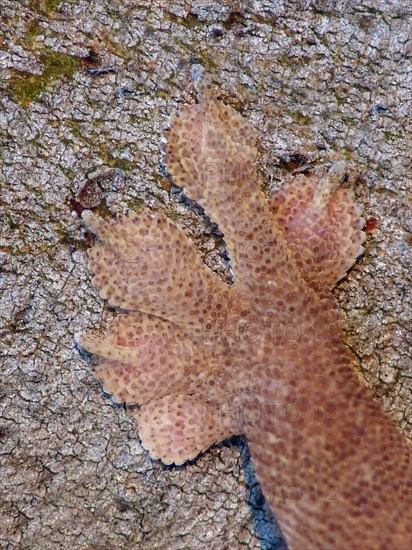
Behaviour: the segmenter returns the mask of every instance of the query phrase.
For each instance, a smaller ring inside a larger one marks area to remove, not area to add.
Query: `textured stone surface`
[[[106,2],[2,1],[0,30],[1,98],[0,120],[1,252],[0,296],[2,353],[0,482],[2,487],[0,541],[11,548],[78,547],[132,548],[140,543],[146,548],[278,548],[276,533],[253,476],[242,439],[215,448],[190,465],[172,468],[151,461],[138,442],[134,423],[105,396],[73,343],[74,332],[101,326],[114,316],[91,286],[84,252],[91,244],[79,216],[82,209],[92,207],[108,218],[144,203],[171,216],[193,237],[207,264],[226,277],[220,235],[200,212],[186,201],[159,168],[159,135],[169,116],[194,99],[187,72],[192,61],[201,61],[220,83],[225,100],[239,110],[261,134],[260,159],[263,186],[274,188],[294,170],[306,165],[317,167],[342,157],[350,162],[355,174],[353,186],[358,202],[363,203],[370,228],[365,255],[336,290],[354,359],[362,377],[405,431],[410,433],[411,363],[407,329],[411,314],[407,301],[411,256],[411,183],[408,179],[408,103],[410,95],[406,55],[410,14],[408,3],[399,1],[203,2]]]

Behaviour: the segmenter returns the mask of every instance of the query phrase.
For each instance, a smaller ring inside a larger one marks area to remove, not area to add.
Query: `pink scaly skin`
[[[340,187],[345,175],[345,165],[338,161],[324,177],[300,175],[269,199],[261,191],[256,171],[255,133],[235,110],[216,99],[217,93],[201,66],[195,65],[191,72],[200,102],[182,110],[164,134],[164,160],[176,184],[201,205],[222,230],[230,252],[235,282],[227,286],[201,261],[194,246],[183,231],[162,215],[147,211],[123,217],[111,225],[88,211],[83,215],[88,226],[100,239],[90,252],[93,281],[107,301],[132,313],[119,315],[104,337],[78,336],[77,341],[96,356],[96,376],[116,401],[143,406],[130,412],[138,419],[140,438],[152,457],[169,464],[181,464],[233,434],[246,434],[255,469],[266,498],[279,521],[290,549],[375,549],[408,550],[411,546],[411,465],[410,446],[351,369],[332,289],[363,251],[363,220],[349,190]]]

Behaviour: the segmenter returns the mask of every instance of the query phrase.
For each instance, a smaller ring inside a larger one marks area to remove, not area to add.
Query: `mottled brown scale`
[[[238,113],[216,99],[217,93],[200,66],[194,66],[192,74],[200,103],[184,108],[165,133],[164,160],[175,183],[182,186],[189,197],[199,202],[223,232],[230,252],[235,282],[230,287],[221,282],[202,262],[185,233],[164,216],[147,211],[123,217],[111,225],[87,211],[82,217],[100,240],[90,252],[93,281],[105,300],[132,313],[119,315],[104,337],[79,336],[78,341],[95,356],[96,376],[116,401],[143,405],[136,415],[143,445],[166,464],[180,464],[233,434],[247,434],[253,463],[267,500],[279,520],[290,549],[408,549],[411,545],[410,487],[411,479],[410,447],[349,366],[348,348],[344,345],[339,314],[330,291],[363,252],[364,222],[350,190],[339,187],[345,176],[345,164],[336,162],[323,177],[298,175],[268,200],[262,192],[257,178],[255,134]]]

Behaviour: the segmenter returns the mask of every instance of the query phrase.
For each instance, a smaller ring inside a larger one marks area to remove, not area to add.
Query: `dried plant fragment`
[[[189,238],[166,217],[146,211],[108,223],[87,211],[82,216],[99,240],[90,253],[93,283],[110,304],[130,311],[117,317],[105,336],[79,336],[77,342],[94,354],[97,377],[117,402],[143,405],[131,413],[137,418],[141,440],[152,456],[168,464],[181,464],[233,434],[246,434],[258,478],[264,492],[281,525],[290,548],[406,549],[411,546],[410,511],[407,500],[411,484],[410,447],[391,421],[386,417],[351,369],[336,305],[330,290],[340,280],[362,252],[364,222],[349,190],[340,187],[347,168],[340,162],[333,165],[324,177],[299,175],[268,200],[261,191],[256,170],[255,133],[235,110],[216,99],[218,94],[200,66],[191,71],[200,102],[181,111],[164,134],[164,159],[175,182],[204,207],[223,232],[231,254],[235,283],[226,286],[203,264]]]

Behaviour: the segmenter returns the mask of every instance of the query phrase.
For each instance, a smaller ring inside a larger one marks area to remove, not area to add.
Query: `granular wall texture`
[[[0,229],[0,322],[1,342],[0,425],[1,543],[11,548],[136,548],[284,548],[252,470],[244,438],[237,438],[213,448],[185,467],[170,468],[150,459],[139,442],[135,421],[105,395],[73,342],[74,334],[88,330],[105,332],[120,316],[105,304],[90,283],[86,251],[93,244],[80,215],[87,208],[109,221],[143,205],[173,220],[193,241],[204,262],[224,281],[229,280],[221,234],[205,215],[190,203],[159,168],[159,137],[169,116],[195,101],[188,75],[190,65],[199,60],[219,82],[222,98],[257,131],[258,173],[267,196],[296,177],[296,171],[319,175],[340,158],[348,162],[353,179],[347,183],[364,209],[367,233],[364,256],[334,290],[355,369],[403,430],[410,435],[410,389],[411,365],[407,331],[411,318],[406,295],[411,269],[410,176],[408,172],[410,120],[407,50],[411,15],[407,1],[353,1],[187,2],[51,1],[2,0],[0,23]],[[254,258],[252,246],[232,254]],[[125,333],[139,341],[130,327]]]

